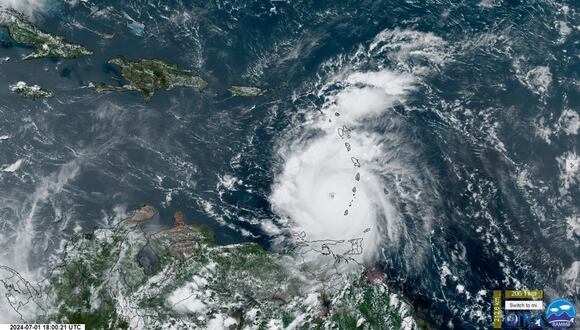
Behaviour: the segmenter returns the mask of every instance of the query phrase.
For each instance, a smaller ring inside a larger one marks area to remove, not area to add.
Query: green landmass
[[[231,86],[228,90],[231,94],[233,96],[252,97],[259,96],[265,93],[265,92],[266,91],[256,87],[242,86]]]
[[[121,67],[122,78],[128,82],[121,86],[117,86],[96,82],[90,82],[89,87],[99,92],[111,91],[115,92],[138,91],[142,93],[146,101],[150,100],[157,90],[162,90],[169,91],[177,87],[188,87],[200,91],[207,87],[207,83],[201,78],[192,74],[191,72],[179,69],[177,65],[166,63],[157,59],[145,59],[135,62],[120,57],[109,60],[108,63]]]
[[[25,98],[36,100],[42,98],[48,98],[53,96],[52,92],[48,90],[44,89],[37,85],[29,85],[25,82],[21,81],[11,85],[8,87],[11,91]]]
[[[52,57],[61,58],[77,58],[82,56],[93,55],[92,51],[88,50],[80,45],[68,42],[63,37],[45,32],[41,30],[26,19],[22,14],[10,9],[0,9],[0,27],[7,28],[10,38],[17,43],[33,47],[32,52],[24,57],[24,59],[32,59]]]
[[[91,329],[159,329],[163,328],[196,329],[218,328],[227,329],[416,329],[417,325],[410,314],[410,308],[376,276],[370,276],[368,271],[361,270],[345,274],[337,273],[334,268],[298,261],[300,256],[268,251],[256,244],[215,245],[211,230],[205,227],[186,225],[184,214],[178,211],[175,215],[175,226],[149,235],[142,230],[140,225],[125,221],[111,229],[98,229],[90,234],[79,234],[66,245],[63,258],[50,274],[44,290],[52,309],[47,308],[46,316],[33,320],[37,322],[78,323],[89,324]]]

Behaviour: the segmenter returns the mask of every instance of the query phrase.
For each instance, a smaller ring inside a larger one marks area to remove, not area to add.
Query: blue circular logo
[[[513,327],[518,326],[519,322],[519,318],[517,314],[513,312],[511,312],[507,314],[505,320],[505,324],[510,327]]]
[[[546,320],[553,328],[558,329],[566,329],[573,326],[576,315],[576,310],[574,304],[569,301],[565,299],[556,299],[551,302],[548,306],[546,310]]]

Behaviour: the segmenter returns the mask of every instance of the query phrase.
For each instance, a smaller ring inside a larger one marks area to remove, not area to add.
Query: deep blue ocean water
[[[406,205],[402,198],[397,206],[404,216],[407,236],[397,247],[386,242],[377,263],[385,270],[389,284],[401,292],[434,328],[475,328],[490,323],[491,290],[495,288],[545,289],[547,297],[566,297],[578,301],[577,261],[580,254],[578,219],[579,204],[578,176],[579,43],[578,5],[573,2],[524,1],[331,1],[211,1],[91,1],[74,4],[56,2],[34,19],[42,29],[57,33],[94,51],[95,55],[74,60],[20,60],[29,51],[1,36],[0,58],[11,57],[0,66],[0,136],[10,136],[0,142],[0,165],[25,160],[17,172],[0,174],[0,219],[5,236],[0,243],[11,254],[10,241],[28,218],[36,229],[28,263],[38,265],[75,231],[108,225],[122,214],[147,201],[161,211],[156,226],[171,225],[171,214],[179,208],[185,212],[189,223],[203,223],[214,229],[220,243],[256,240],[269,247],[272,238],[261,229],[261,220],[278,218],[268,201],[275,178],[282,165],[277,147],[302,127],[306,114],[321,108],[325,98],[316,92],[323,81],[355,64],[357,70],[373,71],[386,68],[404,72],[417,67],[429,68],[407,100],[364,128],[382,134],[396,134],[401,145],[416,151],[419,156],[407,165],[423,175],[424,204]],[[120,54],[131,59],[158,58],[194,72],[209,82],[209,88],[201,93],[186,89],[158,93],[147,104],[138,93],[96,94],[85,87],[91,80],[115,83],[121,72],[105,61]],[[22,80],[53,90],[55,98],[35,102],[24,100],[9,91],[7,85]],[[382,31],[395,31],[385,44],[393,50],[378,54],[356,55],[360,47],[367,48]],[[231,85],[259,86],[269,92],[256,98],[232,98],[226,90]],[[383,175],[385,189],[392,189],[399,179]],[[424,212],[427,208],[431,231],[424,231]],[[98,34],[116,33],[110,41]],[[228,189],[223,183],[235,177]]]

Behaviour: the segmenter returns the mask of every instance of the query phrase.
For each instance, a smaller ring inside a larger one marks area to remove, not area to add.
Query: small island
[[[242,86],[231,86],[228,90],[231,94],[232,96],[253,97],[263,95],[266,91],[256,87]]]
[[[15,84],[10,85],[9,88],[11,91],[21,96],[22,97],[27,98],[32,100],[36,100],[42,98],[48,98],[53,96],[52,92],[48,91],[49,90],[44,89],[37,85],[28,85],[26,82],[20,81]]]
[[[133,214],[128,218],[123,220],[127,223],[132,224],[138,224],[149,220],[153,218],[157,215],[158,212],[157,212],[156,208],[148,204],[144,204],[134,210],[133,209]]]
[[[0,27],[6,28],[11,38],[17,43],[30,46],[34,49],[30,54],[24,56],[24,59],[52,58],[65,58],[70,59],[94,54],[93,52],[77,44],[67,42],[63,37],[51,34],[43,31],[28,21],[23,15],[16,11],[9,9],[0,9]]]
[[[198,76],[194,75],[189,71],[179,69],[177,65],[166,63],[157,59],[145,59],[135,62],[120,57],[109,60],[108,63],[121,67],[122,73],[122,78],[126,80],[127,84],[117,86],[96,82],[90,82],[89,87],[99,92],[113,91],[114,92],[137,91],[142,93],[146,101],[149,101],[158,90],[170,91],[177,87],[187,87],[192,88],[197,91],[201,91],[207,87],[208,83]]]

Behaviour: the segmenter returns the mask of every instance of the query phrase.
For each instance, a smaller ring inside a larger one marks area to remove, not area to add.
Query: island
[[[131,216],[123,220],[125,222],[131,224],[137,224],[150,220],[157,215],[157,211],[156,208],[151,205],[147,204],[143,204],[143,205],[139,207],[134,210]]]
[[[117,65],[121,68],[122,78],[128,82],[126,84],[117,86],[96,82],[91,82],[88,86],[98,92],[102,92],[111,91],[115,92],[138,91],[142,93],[146,101],[149,101],[158,90],[170,91],[177,87],[185,87],[192,88],[197,91],[201,91],[207,87],[208,83],[198,76],[194,75],[189,71],[179,69],[177,65],[166,63],[157,59],[144,59],[137,62],[131,61],[122,57],[118,57],[108,61],[109,64]]]
[[[27,98],[32,100],[36,100],[42,98],[48,98],[53,96],[52,92],[48,90],[44,89],[37,85],[28,85],[26,82],[20,81],[16,83],[9,86],[10,91],[14,92],[22,97]]]
[[[63,58],[70,59],[94,54],[93,52],[80,45],[68,42],[63,37],[45,32],[41,30],[30,22],[20,13],[11,9],[0,9],[0,27],[6,28],[10,37],[17,43],[32,47],[33,51],[24,57],[24,59],[51,58]]]
[[[256,87],[242,86],[231,86],[228,90],[231,94],[232,96],[253,97],[263,95],[266,91]]]

